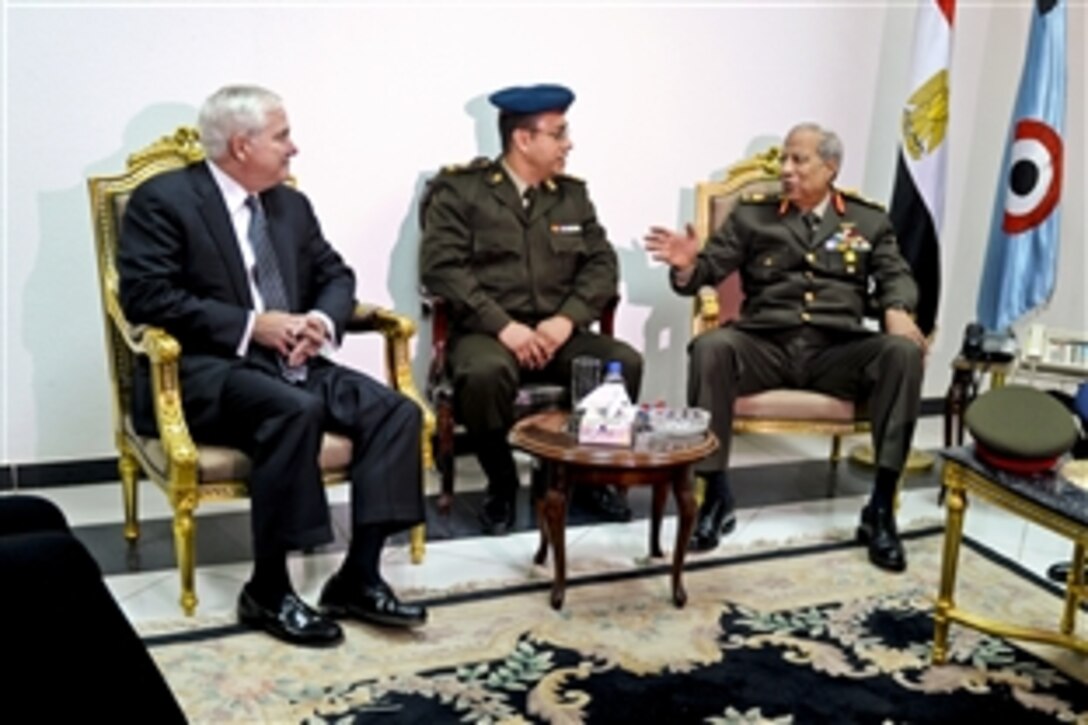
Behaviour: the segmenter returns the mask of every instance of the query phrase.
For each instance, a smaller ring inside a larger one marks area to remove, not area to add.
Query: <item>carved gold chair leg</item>
[[[419,524],[411,529],[410,536],[410,559],[413,564],[418,564],[422,563],[425,553],[426,529],[425,524]]]
[[[198,602],[195,592],[195,521],[192,509],[183,504],[175,509],[173,525],[173,530],[181,583],[181,594],[180,603],[186,616],[193,616]]]
[[[124,522],[123,533],[126,540],[131,542],[139,539],[140,529],[137,515],[138,499],[138,488],[140,469],[138,461],[125,444],[121,444],[118,464],[119,474],[121,479],[124,511]]]
[[[701,476],[694,476],[694,497],[697,511],[701,507],[705,498],[706,486],[706,480]]]

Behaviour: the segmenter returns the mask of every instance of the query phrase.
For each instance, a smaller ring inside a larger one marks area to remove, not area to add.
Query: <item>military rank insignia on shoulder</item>
[[[882,211],[886,210],[884,205],[880,202],[861,195],[857,190],[851,189],[840,189],[839,192],[845,198]]]
[[[776,193],[746,193],[741,196],[740,203],[751,204],[773,204],[780,202],[780,195]]]
[[[491,164],[491,160],[483,156],[475,158],[467,164],[452,164],[442,167],[441,172],[443,174],[454,175],[478,170],[486,167]]]

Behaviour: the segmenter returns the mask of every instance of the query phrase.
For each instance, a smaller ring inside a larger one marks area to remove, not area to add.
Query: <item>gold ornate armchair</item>
[[[863,411],[851,401],[812,391],[789,389],[775,389],[738,398],[735,404],[733,428],[736,433],[801,433],[830,435],[832,439],[831,460],[833,466],[841,459],[841,436],[867,432],[870,427]],[[780,190],[780,148],[773,147],[728,167],[724,180],[700,182],[696,187],[696,232],[704,242],[722,224],[742,194],[775,193]],[[738,316],[743,295],[739,273],[733,273],[716,288],[704,287],[694,298],[693,336]]]
[[[119,471],[123,489],[125,521],[124,534],[129,541],[138,539],[137,484],[142,472],[166,493],[173,512],[173,534],[181,581],[181,605],[187,616],[194,613],[197,602],[194,583],[196,522],[193,514],[202,501],[247,497],[248,458],[239,451],[225,447],[201,445],[192,440],[182,411],[178,364],[182,350],[175,339],[158,327],[132,325],[126,320],[119,302],[119,278],[115,263],[122,215],[131,192],[143,181],[165,171],[201,160],[204,156],[195,128],[183,127],[129,157],[124,173],[88,178],[111,380],[115,443],[119,456]],[[349,332],[379,332],[385,339],[385,360],[388,385],[414,399],[424,409],[423,464],[429,468],[432,458],[430,443],[435,419],[423,402],[412,380],[407,342],[415,333],[415,325],[410,319],[371,305],[358,304],[347,328]],[[135,433],[130,414],[134,367],[138,356],[148,357],[152,375],[154,411],[161,438],[147,438]],[[346,480],[351,457],[351,441],[341,436],[325,434],[319,461],[327,485]],[[411,531],[411,559],[418,564],[424,555],[425,528],[422,523]]]

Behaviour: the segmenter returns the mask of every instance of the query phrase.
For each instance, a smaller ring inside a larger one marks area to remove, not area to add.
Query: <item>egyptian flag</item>
[[[980,323],[989,331],[1005,331],[1021,316],[1047,302],[1054,291],[1059,240],[1066,92],[1066,0],[1036,0],[1033,8],[1027,53],[1006,145],[991,224],[989,243],[978,294],[977,312]]]
[[[901,143],[890,213],[902,254],[910,265],[919,290],[916,320],[923,333],[930,334],[935,326],[940,288],[940,252],[938,241],[944,206],[949,92],[948,81],[955,0],[928,0],[920,7],[914,34],[913,63],[909,95],[904,106],[901,122]]]

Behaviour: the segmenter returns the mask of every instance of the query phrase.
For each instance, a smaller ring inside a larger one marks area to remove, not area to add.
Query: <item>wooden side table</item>
[[[1027,477],[993,469],[982,463],[969,448],[956,448],[941,452],[945,459],[942,482],[946,496],[947,516],[938,599],[936,604],[933,661],[938,664],[945,662],[947,655],[947,640],[950,623],[955,622],[996,635],[1062,646],[1088,655],[1088,640],[1076,635],[1076,616],[1082,602],[1088,601],[1088,589],[1084,578],[1085,549],[1088,544],[1088,492],[1057,473]],[[1073,547],[1072,565],[1066,584],[1066,595],[1058,629],[1050,630],[1023,626],[964,611],[955,605],[954,594],[959,554],[968,493],[975,494],[1013,514],[1029,520],[1071,540]]]
[[[688,543],[694,525],[696,508],[692,482],[692,465],[716,449],[719,443],[710,432],[692,439],[655,439],[647,450],[579,444],[575,435],[567,431],[569,414],[555,411],[532,415],[516,423],[509,436],[510,444],[545,461],[547,473],[546,490],[538,496],[536,506],[541,538],[534,560],[538,565],[546,562],[549,542],[554,553],[554,575],[550,601],[553,608],[560,609],[564,600],[566,579],[565,530],[568,492],[576,485],[653,486],[650,549],[651,556],[662,557],[660,529],[668,491],[673,491],[680,518],[672,564],[672,600],[677,607],[683,607],[688,599],[681,578]]]
[[[982,375],[990,374],[992,388],[1003,388],[1007,376],[1014,367],[1014,362],[998,362],[969,360],[961,355],[952,361],[952,377],[945,396],[944,417],[944,447],[962,446],[964,429],[963,415],[969,405],[978,395],[978,383]]]

